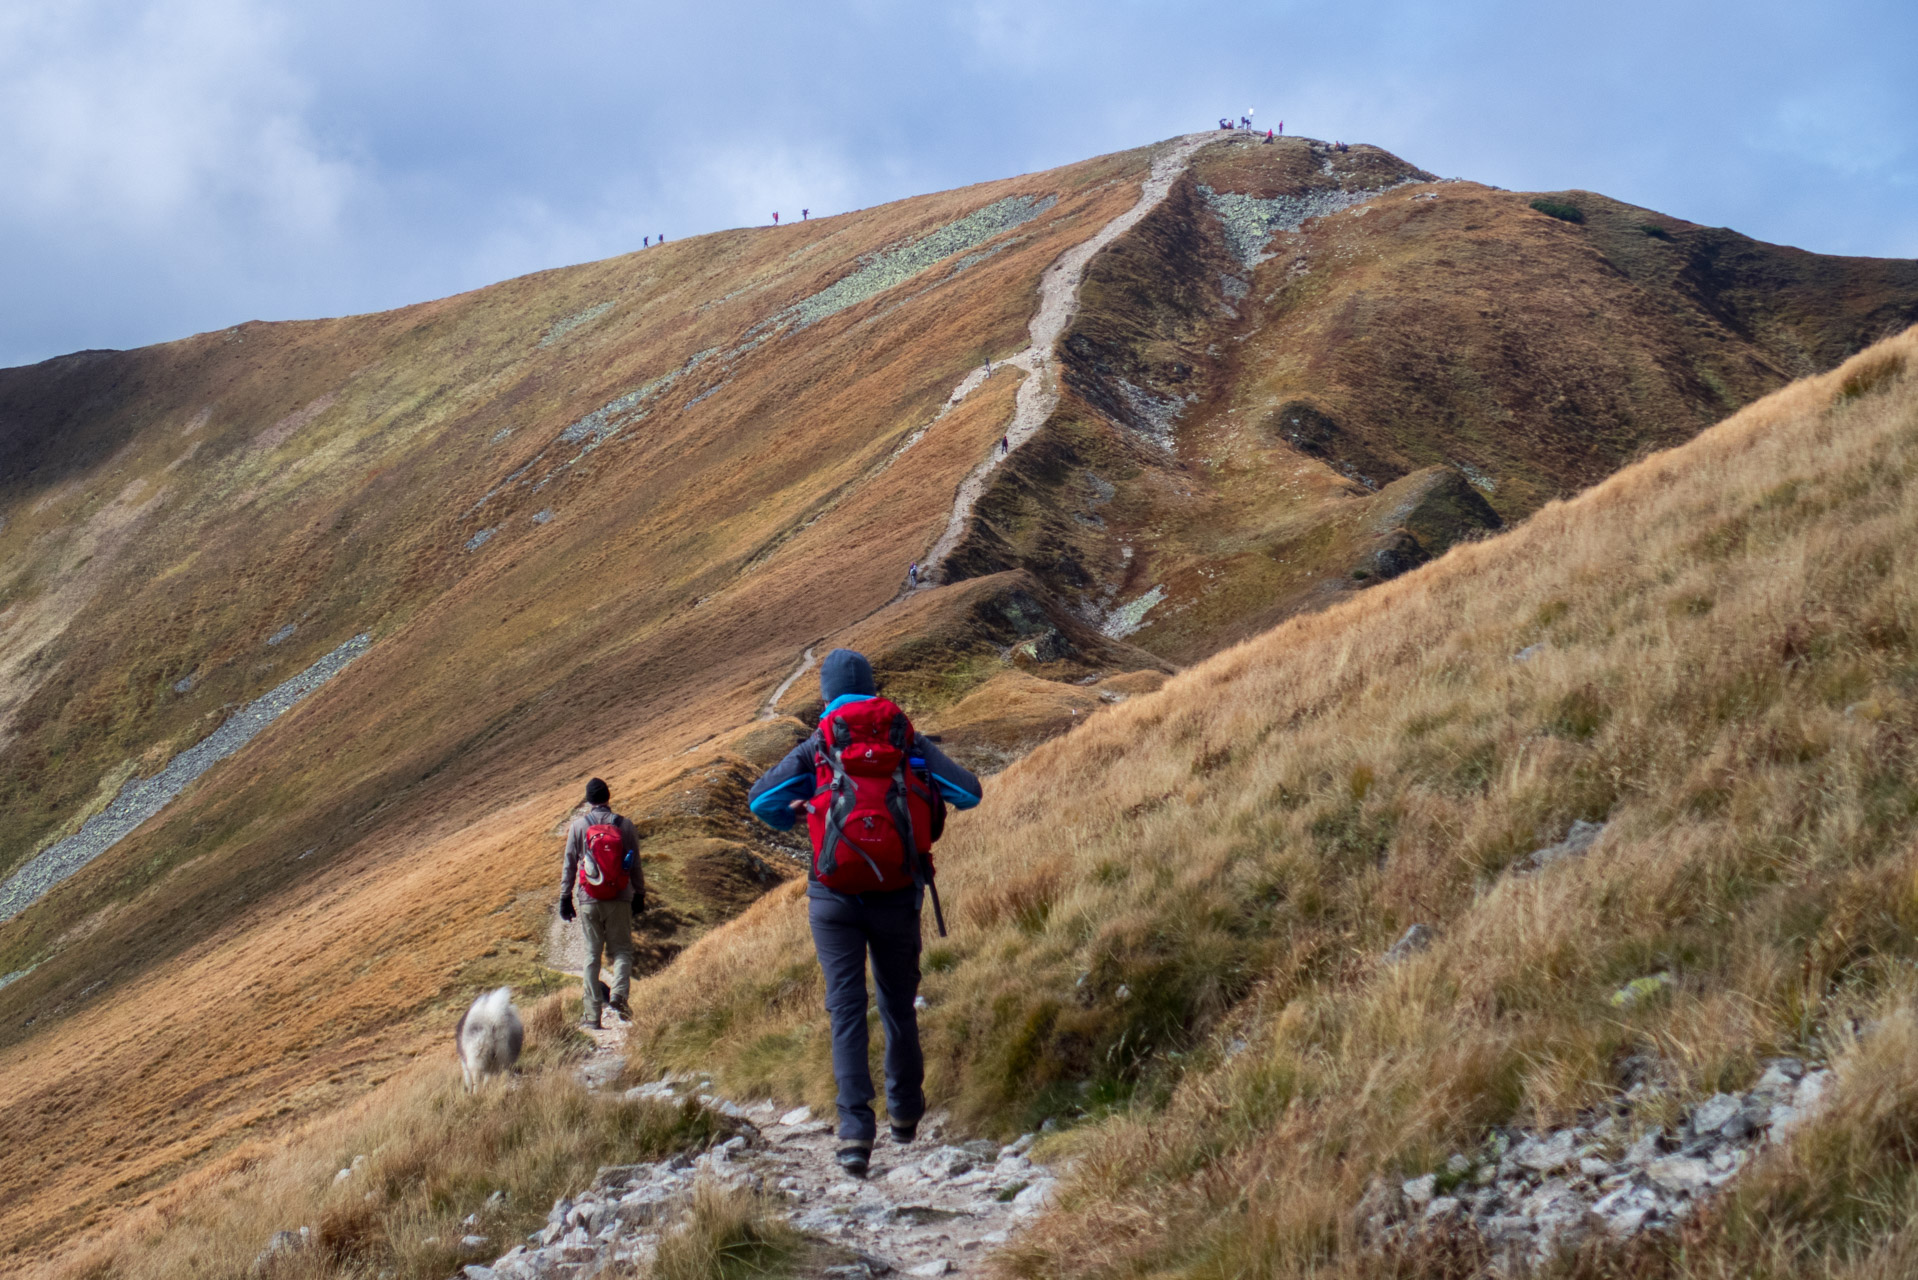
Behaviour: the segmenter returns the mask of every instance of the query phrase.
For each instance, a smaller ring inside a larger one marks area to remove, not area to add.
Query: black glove
[[[635,895],[633,906],[633,915],[636,918],[644,913],[646,909],[646,898],[643,892]]]
[[[564,921],[570,922],[576,919],[576,911],[573,896],[569,893],[560,896],[558,907],[559,916]]]

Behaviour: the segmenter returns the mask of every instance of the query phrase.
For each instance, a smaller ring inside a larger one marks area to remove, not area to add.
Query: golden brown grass
[[[635,1269],[632,1275],[656,1280],[739,1280],[787,1273],[789,1263],[802,1252],[802,1237],[784,1221],[783,1211],[764,1195],[702,1181],[696,1185],[687,1217],[663,1234],[655,1263],[650,1270]]]
[[[578,1005],[554,995],[528,1011],[529,1046],[521,1075],[466,1092],[449,1055],[403,1075],[353,1109],[312,1126],[274,1154],[261,1156],[230,1177],[206,1180],[198,1193],[169,1210],[141,1215],[107,1240],[34,1274],[135,1280],[178,1276],[243,1277],[275,1231],[309,1228],[308,1247],[277,1255],[267,1273],[276,1280],[387,1276],[391,1280],[438,1280],[466,1262],[491,1259],[542,1224],[552,1200],[587,1185],[599,1165],[648,1160],[699,1147],[721,1132],[722,1120],[694,1106],[631,1101],[589,1093],[572,1075],[584,1040],[568,1029]],[[464,1251],[458,1242],[467,1233],[489,1237],[485,1251]],[[478,1226],[462,1225],[469,1214],[479,1214]]]
[[[0,1270],[169,1200],[176,1187],[353,1100],[427,1046],[434,1055],[476,987],[525,981],[551,915],[559,845],[551,829],[589,776],[609,777],[622,807],[707,759],[683,753],[718,729],[747,722],[807,643],[884,604],[945,520],[944,497],[1004,428],[1012,379],[950,412],[915,448],[873,474],[980,360],[1021,346],[1039,272],[1132,201],[1147,157],[1138,152],[1075,167],[1053,181],[1021,178],[787,229],[705,236],[383,315],[244,329],[0,376],[13,447],[51,440],[40,465],[0,474],[0,612],[25,627],[86,551],[73,534],[153,500],[138,537],[95,549],[102,585],[35,664],[49,675],[21,702],[0,774],[0,866],[12,867],[130,761],[161,760],[349,634],[372,630],[375,649],[85,872],[0,929],[0,973],[32,969],[0,994],[0,1123],[19,1145],[0,1173]],[[1061,203],[1004,251],[900,308],[890,295],[768,344],[729,367],[727,389],[688,408],[698,386],[537,493],[526,487],[472,504],[550,445],[542,470],[572,454],[552,444],[561,427],[708,348],[732,349],[757,321],[835,280],[859,257],[1012,193],[1058,193]],[[646,939],[654,957],[708,927],[747,887],[711,870],[713,843],[659,841],[661,899]],[[552,323],[613,299],[618,309],[550,348],[538,343]],[[135,1078],[142,1088],[118,1110],[86,1104],[90,1080]],[[259,449],[260,434],[338,393],[274,450]],[[505,530],[471,555],[468,524]],[[298,634],[270,649],[262,641],[292,619]]]
[[[1655,1051],[1682,1095],[1747,1084],[1763,1054],[1790,1052],[1839,1061],[1842,1104],[1757,1169],[1681,1247],[1628,1262],[1678,1275],[1895,1275],[1912,1254],[1914,1124],[1910,975],[1918,948],[1918,391],[1901,370],[1918,337],[1908,332],[1489,540],[1326,613],[1289,622],[1052,741],[996,780],[984,809],[956,820],[941,857],[953,938],[928,949],[926,1033],[934,1094],[968,1124],[1004,1134],[1049,1115],[1083,1122],[1053,1145],[1078,1160],[1060,1209],[1005,1257],[1007,1269],[1028,1276],[1389,1274],[1399,1263],[1355,1250],[1347,1215],[1370,1176],[1428,1170],[1499,1122],[1556,1123],[1614,1095],[1626,1056]],[[824,1021],[796,886],[707,938],[643,990],[635,1051],[651,1065],[698,1062],[736,1088],[829,1100]],[[1521,876],[1512,865],[1581,817],[1610,824],[1585,858]],[[1430,952],[1387,970],[1377,957],[1414,920],[1440,931]],[[1678,977],[1668,995],[1620,1010],[1607,997],[1626,981],[1664,969]],[[1469,1273],[1470,1253],[1405,1259],[1402,1274]],[[1623,1255],[1596,1253],[1575,1264],[1585,1275],[1618,1274]]]

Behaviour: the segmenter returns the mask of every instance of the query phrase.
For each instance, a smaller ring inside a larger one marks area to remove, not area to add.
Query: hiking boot
[[[582,1030],[591,1030],[595,1031],[602,1030],[601,1016],[597,1011],[583,1016],[579,1025]]]
[[[837,1151],[837,1161],[843,1172],[855,1179],[863,1180],[868,1176],[870,1160],[870,1148],[862,1146],[846,1146]]]
[[[909,1145],[916,1139],[917,1127],[917,1122],[909,1124],[891,1124],[890,1130],[893,1140],[900,1145]]]
[[[610,1001],[608,1007],[622,1018],[629,1022],[634,1018],[628,1000],[624,995]]]

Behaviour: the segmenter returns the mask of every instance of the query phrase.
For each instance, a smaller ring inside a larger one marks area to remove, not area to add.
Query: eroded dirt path
[[[1077,309],[1079,291],[1088,264],[1102,250],[1132,228],[1163,201],[1198,149],[1220,137],[1218,131],[1204,131],[1175,138],[1154,160],[1135,204],[1100,228],[1094,235],[1063,253],[1041,276],[1038,307],[1028,326],[1029,346],[992,366],[991,372],[1015,368],[1026,374],[1017,391],[1013,418],[1004,434],[1005,450],[995,441],[988,454],[959,484],[947,524],[920,565],[917,590],[936,586],[941,566],[963,537],[968,520],[993,471],[1037,432],[1057,407],[1060,395],[1052,352]],[[987,382],[989,369],[982,365],[962,378],[932,420],[903,443],[893,457],[911,448],[944,416]],[[798,667],[776,688],[762,712],[761,719],[775,718],[780,698],[812,667],[814,650],[808,649]],[[904,587],[888,604],[907,597],[914,588]]]
[[[987,457],[960,483],[946,528],[935,542],[922,568],[922,581],[936,573],[964,535],[967,522],[993,470],[1037,431],[1058,406],[1059,390],[1052,352],[1077,309],[1078,295],[1086,267],[1095,255],[1137,224],[1162,202],[1197,150],[1220,136],[1215,130],[1176,138],[1154,161],[1137,202],[1087,240],[1063,253],[1041,277],[1038,308],[1029,325],[1030,346],[1001,363],[1022,369],[1029,375],[1019,386],[1013,418],[1004,436],[1009,448],[1003,451],[995,444]],[[956,403],[984,380],[983,368],[961,382],[948,403]]]

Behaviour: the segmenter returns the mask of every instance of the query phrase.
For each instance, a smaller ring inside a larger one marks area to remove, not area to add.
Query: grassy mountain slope
[[[1918,334],[1909,333],[1762,401],[1686,445],[1655,455],[1504,535],[1222,653],[1038,749],[997,778],[990,809],[954,824],[941,853],[953,937],[929,949],[925,1026],[935,1094],[969,1123],[1004,1134],[1048,1117],[1083,1121],[1052,1148],[1078,1161],[1058,1211],[1010,1253],[1008,1270],[1029,1276],[1449,1275],[1456,1253],[1381,1260],[1358,1245],[1351,1211],[1374,1174],[1426,1172],[1500,1124],[1560,1122],[1619,1095],[1630,1062],[1656,1061],[1672,1102],[1746,1084],[1771,1052],[1836,1062],[1838,1104],[1746,1175],[1680,1246],[1585,1256],[1580,1274],[1896,1276],[1913,1266],[1918,1013],[1918,759],[1918,380]],[[829,1102],[829,1061],[797,885],[774,893],[646,985],[640,1063],[721,1066],[733,1087]],[[1580,818],[1607,824],[1589,855],[1530,875],[1514,865]],[[1438,931],[1430,951],[1392,967],[1379,956],[1414,921]],[[1620,1009],[1610,993],[1659,970],[1677,978],[1667,996]]]
[[[0,1169],[0,1248],[43,1248],[161,1193],[182,1171],[222,1158],[382,1079],[479,983],[532,981],[557,876],[553,831],[590,773],[685,840],[658,842],[667,910],[647,922],[658,956],[777,879],[779,859],[720,798],[779,745],[698,742],[751,720],[770,689],[827,626],[881,607],[942,523],[953,484],[1000,432],[1015,384],[1007,377],[947,414],[911,451],[892,456],[982,356],[1020,341],[1039,270],[1134,200],[1144,152],[1059,172],[777,231],[725,233],[376,317],[242,328],[142,352],[78,357],[0,375],[10,454],[4,507],[8,641],[5,865],[26,856],[129,761],[143,770],[201,736],[231,708],[359,629],[375,633],[373,651],[109,855],[0,930],[0,972],[32,970],[0,991],[0,1112],[29,1155]],[[871,298],[812,322],[750,332],[881,255],[1021,195],[1044,212]],[[723,351],[673,383],[670,401],[591,451],[567,430],[715,347]],[[89,1079],[141,1079],[134,1113],[75,1105]]]
[[[24,1156],[0,1165],[0,1252],[58,1252],[144,1208],[164,1219],[185,1196],[407,1067],[481,984],[541,985],[559,828],[584,776],[600,773],[644,826],[662,905],[643,925],[645,961],[657,965],[794,873],[789,849],[740,815],[743,786],[801,730],[810,681],[765,705],[807,649],[849,640],[872,650],[917,717],[993,769],[1248,632],[1396,574],[1778,384],[1792,359],[1835,360],[1918,300],[1909,265],[1812,258],[1705,232],[1684,281],[1744,337],[1668,319],[1678,283],[1622,284],[1600,208],[1576,232],[1506,193],[1442,183],[1381,152],[1222,142],[1204,149],[1163,206],[1092,262],[1051,421],[999,471],[941,588],[898,599],[901,572],[943,529],[955,489],[1006,428],[1021,375],[1009,369],[952,405],[961,378],[1024,345],[1042,271],[1136,201],[1148,149],[792,227],[720,233],[376,316],[235,328],[141,351],[80,353],[0,377],[0,872],[76,825],[130,776],[147,776],[250,699],[362,630],[373,650],[110,853],[1,929],[0,1014],[0,1117]],[[1623,403],[1519,413],[1523,370],[1549,367],[1631,387]],[[1509,307],[1551,316],[1522,362],[1489,360],[1506,340],[1475,303],[1490,278]],[[1454,351],[1455,382],[1492,388],[1419,415],[1431,371],[1395,358],[1421,337]],[[1292,254],[1252,263],[1244,223],[1304,195],[1322,215],[1267,242]],[[1288,437],[1271,410],[1315,395],[1335,441]],[[1356,481],[1345,438],[1390,442],[1403,463]],[[123,1108],[91,1106],[92,1081],[139,1080]],[[1713,369],[1728,390],[1690,399],[1678,367]],[[1738,382],[1739,359],[1774,363]]]
[[[1025,565],[1064,599],[1098,610],[1160,591],[1131,642],[1183,662],[1441,552],[1449,545],[1591,484],[1643,452],[1677,443],[1750,401],[1918,321],[1918,263],[1822,258],[1574,191],[1553,198],[1580,211],[1579,224],[1538,212],[1532,196],[1429,175],[1375,148],[1243,139],[1205,150],[1165,204],[1089,271],[1082,309],[1064,342],[1070,395],[1049,431],[1004,471],[961,558],[978,570]],[[1405,539],[1383,487],[1435,466],[1470,479],[1492,511],[1451,512],[1423,538]]]

